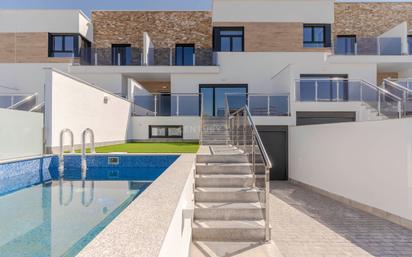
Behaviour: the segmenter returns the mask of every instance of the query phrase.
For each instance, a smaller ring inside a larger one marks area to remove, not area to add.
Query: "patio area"
[[[269,256],[300,257],[309,256],[313,257],[334,256],[354,256],[358,257],[365,256],[385,257],[387,256],[408,257],[412,256],[412,231],[380,218],[350,207],[314,192],[292,184],[288,182],[271,182],[270,213],[272,232],[272,244],[260,245],[244,243],[207,243],[200,245],[192,245],[192,256],[212,257],[217,256]]]

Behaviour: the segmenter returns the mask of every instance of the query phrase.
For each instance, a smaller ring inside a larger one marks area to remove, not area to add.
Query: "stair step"
[[[200,175],[203,174],[251,174],[252,170],[252,165],[248,163],[206,163],[200,163],[196,164],[196,173]],[[256,174],[264,174],[265,170],[265,168],[263,164],[257,164],[256,169]]]
[[[253,187],[254,178],[252,174],[234,174],[236,175],[230,174],[231,175],[223,174],[212,175],[196,175],[195,180],[195,185],[198,187]],[[264,182],[264,175],[256,175],[256,184],[262,185]]]
[[[248,155],[242,154],[233,154],[213,155],[204,155],[200,154],[196,156],[198,164],[199,163],[249,163],[250,159]]]
[[[264,214],[265,210],[259,202],[233,203],[217,203],[201,202],[195,203],[194,216],[195,219],[210,220],[260,220],[264,218]]]
[[[247,188],[227,187],[223,188],[207,187],[196,187],[194,191],[195,197],[195,202],[256,202],[260,199],[264,199],[264,193],[262,190],[255,188]]]
[[[251,221],[249,220],[235,220],[231,221],[211,220],[194,220],[192,226],[193,240],[206,241],[223,241],[227,242],[234,241],[265,241],[265,225],[264,220]]]

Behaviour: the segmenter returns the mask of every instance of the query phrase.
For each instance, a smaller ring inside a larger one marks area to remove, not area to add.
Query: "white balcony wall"
[[[291,22],[314,23],[334,23],[334,0],[213,0],[213,22]]]
[[[149,126],[152,125],[168,125],[172,126],[174,125],[179,126],[183,126],[183,139],[185,140],[194,141],[199,140],[200,130],[200,116],[182,116],[178,117],[132,117],[131,126],[133,128],[131,132],[131,138],[134,140],[149,140]]]
[[[93,27],[88,17],[83,14],[80,10],[52,10],[54,11],[43,9],[4,9],[0,11],[0,33],[11,32],[21,33],[26,32],[38,32],[61,33],[79,33],[90,41],[93,41]]]
[[[16,63],[11,64],[0,64],[0,86],[5,86],[0,88],[0,94],[16,93],[17,94],[26,94],[39,93],[39,101],[43,101],[44,91],[44,67],[52,67],[67,72],[69,64],[42,64],[36,63],[30,64]],[[12,88],[16,90],[6,89],[5,87]]]
[[[37,156],[43,154],[43,115],[39,113],[12,110],[0,109],[0,118],[1,122],[0,131],[0,160],[12,159],[33,156]]]
[[[90,128],[94,131],[96,144],[101,145],[122,142],[128,139],[128,128],[130,120],[130,114],[131,104],[126,100],[94,86],[88,83],[56,70],[46,69],[45,96],[46,103],[45,110],[47,141],[47,146],[56,149],[59,145],[59,136],[62,129],[67,128],[71,129],[74,134],[74,141],[75,145],[81,145],[81,134],[84,129]]]
[[[412,221],[412,119],[403,119],[401,120],[390,120],[369,122],[347,123],[293,127],[289,128],[289,174],[290,178],[337,195],[390,213]]]
[[[300,74],[347,74],[350,79],[365,79],[372,83],[376,83],[376,74],[377,68],[376,64],[331,64],[327,62],[327,53],[256,53],[252,52],[236,53],[224,53],[218,53],[218,62],[221,71],[217,74],[171,74],[171,89],[172,93],[199,93],[199,84],[248,84],[249,89],[249,93],[276,94],[291,93],[291,99],[294,99],[294,80],[300,78]],[[290,79],[286,78],[290,73]],[[280,75],[274,76],[281,71]],[[289,65],[290,64],[289,68],[284,68]]]

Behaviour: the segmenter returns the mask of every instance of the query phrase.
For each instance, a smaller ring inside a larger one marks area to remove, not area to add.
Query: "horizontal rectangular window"
[[[149,138],[183,138],[183,126],[149,126]]]
[[[91,46],[90,42],[78,34],[49,34],[49,57],[54,57],[71,58],[80,57],[80,47],[84,48]]]

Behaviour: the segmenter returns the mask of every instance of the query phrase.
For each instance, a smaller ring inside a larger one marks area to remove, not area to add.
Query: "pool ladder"
[[[90,137],[90,142],[91,146],[90,149],[92,154],[96,153],[95,152],[95,148],[94,133],[92,129],[88,128],[87,128],[83,131],[82,136],[82,143],[81,162],[81,170],[82,180],[85,180],[87,175],[87,170],[86,151],[86,136],[89,135]]]
[[[74,153],[74,138],[73,133],[70,129],[66,128],[62,130],[60,134],[60,144],[59,163],[59,178],[62,178],[64,175],[64,136],[67,132],[69,134],[70,138],[70,153]]]

